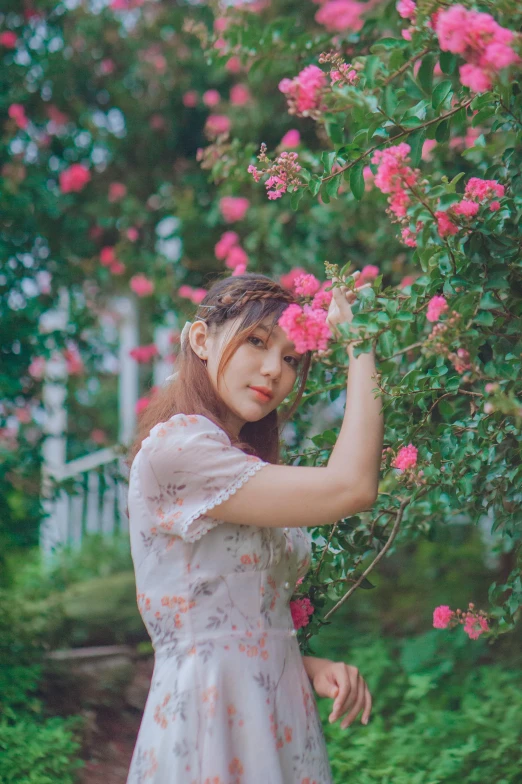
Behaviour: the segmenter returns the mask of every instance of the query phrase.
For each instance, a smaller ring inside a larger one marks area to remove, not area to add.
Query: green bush
[[[75,730],[79,728],[81,721],[74,717],[66,719],[54,717],[38,723],[30,719],[23,718],[13,723],[4,720],[0,722],[0,781],[4,784],[73,784],[76,780],[76,772],[84,763],[76,758],[81,743],[75,738]]]
[[[367,728],[360,724],[360,717],[346,730],[340,729],[340,721],[330,726],[328,719],[332,700],[319,700],[319,710],[323,723],[336,784],[434,784],[461,782],[467,784],[515,784],[520,781],[520,749],[522,745],[522,675],[520,671],[511,672],[500,666],[479,664],[487,649],[480,641],[472,643],[462,635],[448,635],[432,630],[416,638],[397,642],[382,638],[360,638],[344,658],[359,667],[369,686],[373,700],[372,716]]]

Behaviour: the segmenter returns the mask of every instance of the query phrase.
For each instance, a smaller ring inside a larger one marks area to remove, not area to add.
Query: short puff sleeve
[[[232,446],[226,433],[205,416],[176,414],[166,422],[156,425],[142,444],[139,470],[143,496],[152,515],[152,531],[175,535],[188,542],[194,542],[222,521],[207,516],[206,512],[227,499],[243,486],[248,479],[267,463],[257,457],[248,455],[237,447]]]

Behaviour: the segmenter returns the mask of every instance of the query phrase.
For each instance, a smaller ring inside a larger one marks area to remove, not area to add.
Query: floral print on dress
[[[324,736],[309,678],[304,669],[289,606],[297,581],[306,575],[311,559],[311,540],[307,529],[238,525],[207,517],[206,512],[235,492],[266,463],[233,447],[226,433],[204,416],[179,414],[153,428],[132,465],[129,487],[130,539],[136,579],[137,604],[155,649],[154,672],[126,784],[333,784]]]

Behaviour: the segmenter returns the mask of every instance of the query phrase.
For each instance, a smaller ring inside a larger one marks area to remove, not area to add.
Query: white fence
[[[47,363],[43,393],[46,438],[43,445],[42,490],[43,504],[46,515],[40,529],[40,545],[46,559],[63,544],[80,544],[86,533],[100,533],[109,535],[128,530],[127,501],[127,486],[128,472],[123,453],[133,438],[136,424],[136,405],[139,395],[139,376],[138,365],[129,352],[139,344],[138,312],[136,298],[122,297],[111,301],[112,308],[118,317],[118,411],[113,412],[118,421],[118,445],[112,448],[105,448],[71,461],[66,461],[67,439],[67,363],[59,352]],[[165,357],[168,351],[168,339],[177,322],[171,313],[168,326],[157,327],[154,338],[160,349],[160,356],[154,367],[154,383],[160,385],[172,370]],[[67,329],[69,308],[68,293],[63,290],[58,308],[44,316],[53,329]]]

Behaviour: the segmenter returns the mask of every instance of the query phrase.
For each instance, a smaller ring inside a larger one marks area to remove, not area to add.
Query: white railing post
[[[171,311],[166,314],[165,325],[156,327],[154,331],[154,342],[158,349],[159,355],[155,358],[153,368],[153,377],[154,385],[159,387],[163,385],[167,377],[173,373],[173,365],[170,356],[173,352],[173,347],[170,341],[171,336],[174,330],[178,329],[178,321],[174,312]]]
[[[139,395],[139,370],[138,365],[129,352],[139,345],[138,309],[135,298],[127,297],[118,297],[112,301],[119,318],[119,386],[118,399],[119,433],[118,437],[119,443],[125,446],[129,445],[134,435],[136,424],[136,406]]]

